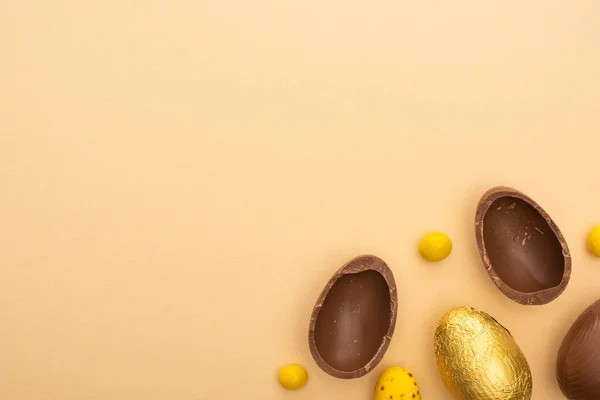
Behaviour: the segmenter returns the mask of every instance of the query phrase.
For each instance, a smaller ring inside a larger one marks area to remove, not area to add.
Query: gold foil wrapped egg
[[[509,331],[488,314],[466,306],[453,309],[444,315],[436,328],[434,341],[437,364],[444,383],[454,400],[529,400],[532,395],[532,377],[527,360]]]

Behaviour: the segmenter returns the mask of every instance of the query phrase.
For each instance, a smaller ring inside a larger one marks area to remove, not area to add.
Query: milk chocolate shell
[[[526,305],[540,305],[548,303],[558,297],[565,289],[569,281],[571,272],[571,256],[566,242],[558,227],[541,206],[524,194],[514,189],[506,187],[497,187],[487,191],[482,197],[477,207],[475,222],[477,244],[482,261],[491,279],[506,296],[518,303]]]
[[[563,340],[557,358],[557,378],[559,386],[566,397],[572,400],[600,400],[600,299],[586,309],[574,323]]]
[[[382,259],[371,255],[363,255],[351,260],[335,273],[326,284],[315,305],[311,316],[309,328],[309,347],[314,360],[323,371],[337,378],[350,379],[361,377],[373,369],[382,359],[390,343],[395,327],[397,311],[397,298],[396,285],[392,272]]]

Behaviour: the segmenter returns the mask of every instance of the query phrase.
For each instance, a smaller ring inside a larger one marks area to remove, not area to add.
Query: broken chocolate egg
[[[567,398],[573,400],[595,400],[600,399],[600,355],[600,299],[586,309],[573,324],[563,340],[557,356],[557,379],[560,389]]]
[[[540,305],[548,303],[558,297],[565,289],[569,281],[571,272],[571,256],[565,239],[557,226],[541,206],[524,194],[514,189],[506,187],[495,187],[484,193],[477,207],[475,222],[477,244],[482,261],[491,279],[504,294],[515,302],[526,305]]]
[[[329,280],[318,298],[312,313],[309,326],[309,347],[314,360],[323,371],[337,378],[350,379],[361,377],[371,371],[382,359],[390,343],[395,327],[397,311],[397,301],[396,284],[391,270],[382,259],[371,255],[363,255],[353,259],[340,268]]]

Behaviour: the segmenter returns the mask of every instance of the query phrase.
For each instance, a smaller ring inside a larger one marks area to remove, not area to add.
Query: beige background
[[[468,304],[487,311],[510,329],[530,361],[534,377],[534,400],[561,399],[554,377],[555,356],[561,338],[582,309],[600,296],[600,263],[587,254],[584,243],[587,230],[600,222],[599,148],[600,144],[600,4],[596,1],[305,1],[2,0],[0,4],[0,396],[1,400],[369,399],[377,375],[384,367],[396,364],[411,368],[420,382],[424,399],[447,400],[432,354],[432,335],[437,319],[452,306]],[[481,192],[498,183],[522,189],[540,203],[558,223],[569,242],[574,262],[571,284],[560,298],[545,307],[529,308],[512,303],[495,288],[480,264],[473,234],[473,212]],[[382,364],[374,372],[359,380],[343,381],[325,375],[313,364],[306,342],[309,315],[317,295],[333,271],[351,257],[366,252],[379,255],[392,267],[399,285],[400,308],[396,334]],[[419,236],[433,229],[446,232],[454,239],[454,252],[443,264],[425,264],[415,251]],[[292,361],[307,367],[311,380],[301,392],[285,392],[276,382],[277,369]]]

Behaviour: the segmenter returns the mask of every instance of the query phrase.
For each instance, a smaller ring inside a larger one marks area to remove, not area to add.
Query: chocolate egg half
[[[371,255],[363,255],[351,260],[336,272],[326,284],[314,307],[309,324],[309,346],[314,360],[323,371],[337,378],[349,379],[361,377],[373,369],[382,359],[390,343],[395,327],[397,311],[397,298],[396,285],[392,272],[382,259]]]
[[[487,191],[482,197],[477,207],[475,222],[477,244],[482,261],[491,279],[506,296],[518,303],[526,305],[542,305],[554,300],[564,291],[569,281],[571,272],[571,256],[566,242],[558,227],[541,206],[524,194],[514,189],[506,187],[497,187]]]
[[[444,383],[454,400],[529,400],[532,394],[532,377],[527,360],[510,333],[491,316],[467,306],[463,306],[451,310],[442,317],[435,331],[434,344],[438,368]]]
[[[557,356],[557,380],[562,391],[567,398],[573,400],[600,400],[600,299],[585,310],[574,323],[563,340]]]

